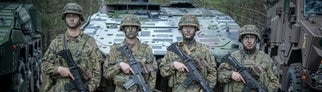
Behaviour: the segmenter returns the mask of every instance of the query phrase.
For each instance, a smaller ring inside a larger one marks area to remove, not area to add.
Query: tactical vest
[[[267,55],[266,56],[264,52],[257,50],[256,51],[251,57],[250,55],[250,57],[246,55],[241,51],[236,51],[231,54],[237,60],[243,65],[247,68],[249,68],[257,66],[260,70],[261,72],[258,77],[259,77],[259,82],[263,84],[267,87],[268,81],[269,83],[269,78],[265,77],[267,76],[267,74],[266,72],[269,67],[268,65],[267,67],[268,60],[264,60]],[[231,91],[228,92],[238,91],[242,92],[245,86],[242,82],[238,82],[232,81],[231,83],[227,85]],[[235,69],[232,70],[236,71]],[[253,92],[253,90],[251,91]]]
[[[152,66],[152,64],[153,60],[148,60],[148,56],[144,55],[148,52],[145,51],[147,50],[149,46],[147,44],[141,43],[140,42],[138,49],[136,51],[132,51],[132,54],[136,60],[136,61],[140,62],[140,63],[142,67],[143,73],[143,77],[144,75],[146,82],[147,80],[147,76],[145,76],[145,74],[156,70],[154,69],[148,69],[147,67],[149,63]],[[117,86],[121,86],[126,82],[129,80],[131,75],[125,74],[121,71],[121,73],[114,75],[114,84]],[[116,58],[117,62],[122,62],[126,61],[126,63],[128,63],[129,65],[129,63],[126,56],[125,56],[119,51],[117,51],[116,54],[116,56],[121,56]],[[117,44],[113,45],[117,48],[123,45],[119,43]],[[149,67],[149,68],[153,68],[154,67]],[[134,88],[136,87],[132,87],[130,88]]]
[[[80,35],[80,37],[75,39],[78,39],[74,41],[77,41],[75,42],[68,43],[67,40],[66,36],[65,34],[61,34],[56,37],[56,41],[60,44],[59,45],[55,51],[56,53],[66,48],[66,49],[70,49],[72,55],[75,62],[76,63],[78,64],[82,62],[80,60],[84,51],[83,50],[85,46],[85,45],[90,37],[89,35],[85,34]],[[59,63],[62,65],[67,66],[66,62],[60,57],[59,58]]]
[[[85,53],[84,50],[85,45],[90,37],[90,36],[86,34],[82,34],[74,40],[76,42],[67,42],[67,39],[65,34],[61,34],[57,36],[55,40],[56,41],[58,46],[56,46],[57,48],[55,50],[56,53],[64,49],[69,49],[72,55],[73,59],[77,65],[77,66],[81,68],[86,66],[86,63],[82,62],[82,60],[81,59],[85,57],[81,55]],[[67,82],[66,82],[62,85],[64,90],[67,92],[73,92],[76,90],[72,90],[76,87],[69,81]],[[61,57],[57,55],[59,62],[58,60],[59,65],[61,65],[65,67],[68,67],[67,62]],[[69,41],[71,41],[70,39]]]
[[[194,51],[193,49],[192,51],[190,47],[191,52],[191,54],[189,55],[195,62],[196,67],[200,72],[201,73],[205,76],[207,76],[207,68],[209,64],[208,65],[207,61],[201,61],[197,62],[198,60],[196,59],[203,58],[212,58],[210,57],[205,57],[208,56],[204,54],[204,50],[205,52],[207,47],[205,47],[207,46],[198,42],[196,42],[196,44],[194,48]],[[168,83],[169,87],[174,87],[174,85],[177,85],[183,82],[184,81],[181,81],[177,80],[177,77],[179,77],[177,73],[180,73],[176,71],[176,73],[175,74],[170,76],[169,78],[169,82]],[[187,53],[187,51],[184,52]],[[214,60],[213,62],[215,62]],[[180,74],[182,74],[181,72]]]

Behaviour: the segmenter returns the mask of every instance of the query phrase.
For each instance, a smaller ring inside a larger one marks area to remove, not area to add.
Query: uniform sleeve
[[[115,52],[117,52],[116,45],[114,45],[113,47],[112,45],[110,52],[109,51],[109,56],[106,60],[108,61],[105,61],[104,66],[104,77],[108,79],[111,78],[112,78],[112,76],[120,72],[120,68],[119,63],[121,62],[116,61],[116,57],[118,57],[117,53]]]
[[[267,67],[269,67],[267,70],[267,77],[269,81],[270,82],[266,82],[269,83],[265,85],[268,85],[269,92],[273,92],[277,91],[279,85],[277,77],[275,76],[273,72],[273,67],[272,69],[273,65],[273,60],[267,55],[265,59],[263,60],[267,60]]]
[[[210,53],[208,49],[207,48],[205,52],[206,54],[206,58],[205,56],[207,63],[208,67],[207,68],[207,74],[206,79],[207,79],[210,86],[210,87],[215,88],[215,87],[217,83],[217,72],[216,68],[217,70],[217,65],[214,56]]]
[[[101,63],[103,62],[103,58],[101,53],[98,48],[96,42],[95,44],[95,40],[93,38],[89,38],[89,39],[86,44],[84,49],[89,49],[89,53],[87,57],[89,57],[88,59],[89,63],[90,63],[92,64],[88,64],[92,74],[91,75],[91,80],[89,80],[89,86],[88,84],[89,88],[89,91],[91,92],[95,91],[95,89],[99,86],[101,78]]]
[[[176,55],[173,53],[169,51],[167,51],[167,53],[161,61],[160,66],[159,64],[160,72],[161,76],[166,77],[167,77],[174,74],[176,70],[175,69],[173,65],[173,61],[177,60],[175,58]]]
[[[42,67],[41,68],[43,73],[50,76],[57,76],[59,75],[58,70],[58,66],[55,65],[55,62],[59,61],[57,59],[56,61],[57,55],[55,54],[55,52],[56,54],[55,49],[57,45],[56,44],[56,40],[53,40],[49,46],[43,57],[41,64]]]
[[[217,70],[218,70],[218,82],[221,83],[227,83],[231,82],[232,78],[231,77],[232,75],[232,71],[228,63],[221,63]]]
[[[151,88],[151,89],[155,88],[157,74],[157,70],[158,68],[156,60],[154,56],[153,55],[152,50],[153,49],[149,48],[145,51],[148,52],[146,56],[147,56],[148,63],[150,61],[152,61],[153,71],[152,70],[149,74],[148,83],[150,84],[148,84]]]

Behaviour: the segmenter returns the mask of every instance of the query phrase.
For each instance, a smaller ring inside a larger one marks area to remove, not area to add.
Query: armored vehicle
[[[8,92],[37,92],[40,86],[41,81],[40,74],[40,60],[42,55],[41,50],[41,42],[42,44],[41,35],[40,14],[33,5],[29,4],[24,4],[12,2],[0,2],[0,77],[1,91]]]
[[[200,24],[200,31],[198,31],[195,37],[196,40],[207,45],[212,54],[217,57],[217,61],[226,54],[238,49],[239,49],[238,36],[240,27],[235,22],[232,18],[216,10],[212,9],[201,8],[199,7],[191,1],[183,0],[177,1],[173,0],[166,4],[162,5],[146,0],[134,0],[127,2],[123,2],[103,3],[100,8],[98,12],[89,17],[88,22],[83,26],[84,30],[84,33],[91,35],[95,39],[98,46],[100,50],[104,55],[108,56],[111,46],[116,43],[121,43],[125,37],[123,32],[119,31],[120,23],[124,16],[128,14],[133,14],[140,18],[141,23],[142,31],[139,32],[138,36],[141,42],[148,44],[152,49],[155,56],[158,60],[166,54],[167,48],[171,43],[182,40],[181,34],[178,30],[178,24],[181,17],[186,14],[191,14],[197,16]],[[163,87],[158,87],[156,88],[160,90],[165,91],[169,89]],[[163,81],[158,79],[159,83],[157,86],[160,84],[163,85]],[[157,77],[161,77],[160,75]],[[166,83],[164,85],[168,85]]]
[[[277,1],[270,4],[272,4],[267,13],[268,20],[266,33],[267,33],[266,38],[264,42],[265,51],[269,53],[272,57],[277,66],[276,74],[280,77],[281,90],[288,92],[296,92],[317,90],[322,91],[322,0],[280,0],[278,1],[274,0],[270,1]]]
[[[119,29],[120,23],[123,17],[127,14],[134,14],[140,18],[142,30],[139,34],[139,39],[143,42],[149,44],[153,50],[154,55],[158,56],[162,56],[166,53],[166,49],[171,43],[182,40],[181,34],[178,30],[178,26],[179,20],[183,14],[192,14],[197,16],[201,25],[200,27],[200,31],[196,34],[195,39],[207,45],[213,54],[217,57],[221,57],[228,53],[235,50],[239,48],[239,44],[237,40],[240,27],[234,21],[231,17],[227,16],[220,12],[216,10],[211,9],[199,8],[194,4],[189,1],[172,1],[168,4],[162,5],[147,2],[147,0],[134,0],[131,2],[117,2],[113,3],[103,4],[98,12],[94,14],[89,18],[89,22],[84,26],[84,33],[88,34],[94,37],[100,49],[104,55],[108,55],[111,46],[115,43],[120,43],[124,40],[124,35]]]

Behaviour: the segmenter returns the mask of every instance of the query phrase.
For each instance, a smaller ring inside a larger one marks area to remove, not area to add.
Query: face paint
[[[256,41],[257,37],[254,35],[244,35],[242,39],[242,40],[244,47],[245,50],[253,50],[255,48],[256,44],[257,39]]]
[[[181,30],[182,35],[184,40],[193,40],[195,35],[196,29],[196,27],[194,26],[183,26]]]
[[[132,39],[136,38],[136,37],[138,34],[138,27],[136,26],[124,26],[124,28],[125,36],[130,39]]]

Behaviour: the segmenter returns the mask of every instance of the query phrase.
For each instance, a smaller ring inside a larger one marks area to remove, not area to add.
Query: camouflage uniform
[[[85,76],[89,78],[89,79],[85,81],[86,85],[90,92],[93,92],[95,88],[99,85],[100,79],[100,62],[102,62],[103,57],[99,51],[94,39],[88,35],[82,33],[74,39],[70,39],[67,35],[67,33],[63,34],[61,34],[56,37],[51,43],[44,55],[43,57],[42,64],[42,72],[47,75],[49,76],[48,82],[45,86],[45,91],[62,92],[66,92],[64,86],[71,84],[71,79],[68,77],[62,77],[58,72],[58,67],[60,66],[64,67],[68,67],[67,62],[61,57],[57,55],[57,53],[65,48],[65,42],[66,44],[66,48],[69,49],[75,62],[80,69],[82,70],[83,76]],[[65,8],[69,5],[75,6],[76,5],[79,7],[76,3],[70,3],[65,6]]]
[[[67,46],[70,50],[73,58],[75,62],[82,70],[87,69],[85,70],[89,70],[90,74],[89,75],[91,79],[85,82],[91,92],[99,85],[100,77],[100,62],[102,62],[102,58],[101,54],[98,49],[94,39],[88,35],[87,34],[83,34],[76,38],[76,40],[71,40],[67,38],[67,35],[64,34],[57,36],[51,43],[43,58],[42,67],[43,73],[47,74],[48,75],[55,80],[55,84],[53,84],[52,88],[54,92],[64,92],[64,85],[66,85],[66,83],[70,83],[70,78],[65,77],[61,77],[59,73],[58,72],[58,66],[69,67],[64,59],[57,55],[57,51],[58,52],[64,49],[64,35],[66,38],[66,44]]]
[[[141,92],[140,87],[139,89],[138,85],[134,85],[127,90],[123,87],[123,83],[124,84],[131,79],[132,74],[127,74],[123,72],[119,64],[122,62],[126,63],[130,65],[128,60],[126,56],[116,49],[121,46],[122,46],[122,44],[126,44],[125,40],[124,42],[121,44],[114,44],[111,48],[111,49],[109,53],[109,57],[104,65],[104,76],[107,78],[112,78],[116,87],[115,88],[115,92]],[[142,43],[136,38],[139,41],[131,48],[132,54],[136,60],[137,61],[141,64],[142,68],[143,74],[142,74],[146,83],[151,89],[151,90],[155,87],[156,77],[157,63],[153,55],[152,50],[147,44],[143,43]],[[127,25],[138,26],[138,27],[140,31],[140,23],[138,19],[138,18],[133,15],[129,15],[131,16],[127,16],[122,20],[120,30],[123,31],[123,26]]]
[[[170,51],[167,51],[166,55],[165,55],[160,64],[160,70],[161,76],[170,78],[168,80],[168,85],[173,88],[172,89],[173,92],[198,92],[202,89],[201,88],[196,82],[192,83],[186,88],[182,86],[183,81],[188,78],[187,74],[189,73],[185,72],[181,72],[177,71],[173,65],[174,61],[182,61],[180,57],[174,53]],[[196,65],[197,68],[207,81],[210,87],[213,88],[215,87],[217,80],[216,62],[213,55],[209,51],[207,46],[201,43],[197,42],[193,39],[194,44],[189,48],[188,48],[192,54],[188,55],[195,61]],[[199,24],[197,19],[193,16],[189,15],[184,15],[181,19],[179,23],[179,30],[181,30],[181,27],[187,25],[192,26],[196,26],[198,32],[199,28]],[[183,50],[185,50],[184,47]]]
[[[257,73],[259,77],[259,81],[266,87],[267,87],[269,92],[276,91],[278,86],[278,83],[277,78],[273,73],[272,68],[272,64],[273,62],[269,55],[257,49],[255,49],[253,53],[248,53],[243,50],[234,51],[231,55],[233,57],[239,62],[246,67],[253,68],[251,69],[257,68]],[[233,71],[237,71],[236,69],[231,67],[228,63],[221,63],[219,67],[218,68],[218,79],[219,83],[222,83],[224,87],[224,92],[241,92],[243,89],[245,85],[242,81],[234,81],[232,78],[232,73]],[[257,36],[258,40],[259,40],[260,36],[258,31],[259,31],[257,27],[253,25],[246,25],[241,29],[239,41],[241,42],[242,36],[248,34],[252,34]],[[253,91],[255,90],[250,90]]]

